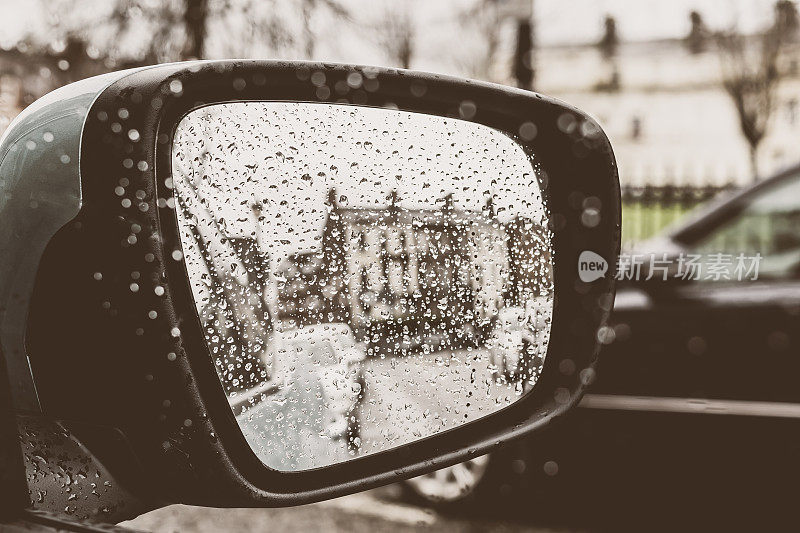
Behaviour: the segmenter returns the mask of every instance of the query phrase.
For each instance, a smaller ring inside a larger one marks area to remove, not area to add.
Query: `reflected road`
[[[364,362],[365,396],[359,406],[358,414],[361,425],[362,453],[372,453],[407,443],[475,420],[511,404],[521,397],[522,386],[497,382],[490,367],[488,350],[482,349],[441,351],[430,354],[416,354],[399,357],[371,358]]]
[[[395,447],[471,422],[511,404],[522,396],[522,383],[497,382],[489,362],[489,351],[482,348],[368,359],[362,363],[363,397],[352,414],[357,419],[355,435],[360,442],[358,454],[369,454]],[[348,447],[346,428],[337,425],[326,404],[322,387],[314,372],[302,372],[306,376],[313,376],[281,389],[274,389],[267,398],[238,415],[237,419],[248,442],[265,464],[279,470],[303,470],[326,464],[342,462],[356,456],[355,450]]]

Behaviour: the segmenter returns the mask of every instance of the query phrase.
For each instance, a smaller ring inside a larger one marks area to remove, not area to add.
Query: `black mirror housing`
[[[597,123],[583,112],[542,95],[490,84],[398,70],[301,62],[217,61],[162,65],[124,73],[98,91],[88,107],[80,138],[80,209],[57,230],[40,238],[46,246],[39,262],[29,306],[23,352],[5,353],[5,358],[28,362],[36,391],[17,390],[16,405],[26,404],[28,416],[60,421],[128,491],[151,504],[174,502],[214,506],[283,506],[322,500],[410,477],[486,453],[503,442],[527,434],[569,411],[593,379],[598,347],[597,333],[606,323],[614,296],[614,268],[620,245],[620,201],[617,171],[611,146]],[[267,468],[248,447],[225,396],[206,345],[187,278],[173,197],[170,154],[175,127],[188,112],[210,104],[237,101],[325,102],[396,109],[473,121],[506,133],[539,160],[553,235],[555,304],[547,357],[537,385],[516,403],[479,420],[397,448],[310,471],[281,472]],[[588,249],[610,264],[607,274],[588,283],[578,276],[579,255]],[[587,198],[594,216],[583,217]],[[7,367],[24,371],[27,365],[9,363]]]

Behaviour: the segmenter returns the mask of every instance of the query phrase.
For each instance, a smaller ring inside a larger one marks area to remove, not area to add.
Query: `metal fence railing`
[[[694,208],[723,192],[735,189],[734,184],[719,186],[623,186],[621,191],[622,203],[622,249],[629,249],[636,244],[653,236]]]

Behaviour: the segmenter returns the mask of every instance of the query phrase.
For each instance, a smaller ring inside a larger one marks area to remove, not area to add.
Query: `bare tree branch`
[[[407,4],[400,2],[395,2],[386,8],[378,26],[378,42],[389,60],[397,66],[407,69],[411,68],[412,61],[414,57],[416,36],[416,26],[409,8]]]
[[[480,41],[480,48],[478,52],[464,54],[464,50],[459,50],[458,55],[454,60],[455,64],[469,77],[489,81],[500,81],[495,79],[493,68],[501,41],[501,33],[503,17],[497,0],[477,0],[464,11],[459,14],[457,18],[460,26],[467,32],[475,32]]]
[[[352,21],[350,11],[346,8],[337,0],[301,0],[301,4],[300,8],[303,25],[304,52],[306,59],[313,59],[316,46],[316,36],[312,28],[311,22],[316,12],[321,8],[327,10],[333,17],[346,22]]]
[[[749,146],[749,155],[753,180],[759,179],[758,152],[760,144],[765,136],[774,107],[775,91],[781,77],[778,61],[786,43],[793,37],[797,28],[797,18],[793,3],[781,0],[775,4],[775,20],[772,26],[761,35],[746,36],[734,29],[717,33],[715,39],[719,53],[722,72],[722,86],[731,99],[737,114],[741,132]]]

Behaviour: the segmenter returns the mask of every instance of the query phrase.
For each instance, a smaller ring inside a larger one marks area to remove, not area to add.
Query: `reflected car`
[[[273,469],[294,471],[313,468],[321,458],[328,463],[350,459],[358,453],[361,443],[358,405],[363,397],[364,384],[361,363],[367,357],[363,343],[357,342],[348,324],[327,323],[275,331],[262,355],[266,375],[270,377],[262,383],[245,391],[231,394],[229,402],[242,428],[245,438],[262,461]],[[291,453],[301,449],[304,453]]]
[[[347,437],[351,442],[357,435],[358,424],[355,407],[362,396],[363,380],[361,364],[366,358],[366,346],[356,340],[350,326],[342,323],[325,323],[276,332],[268,345],[264,358],[271,385],[279,389],[314,378],[318,379],[324,395],[323,401],[327,418],[326,431],[330,437]]]
[[[542,351],[547,345],[540,340],[541,332],[549,329],[550,311],[543,298],[531,299],[525,307],[517,306],[504,307],[498,311],[494,326],[486,345],[489,351],[489,356],[497,378],[509,382],[529,378],[536,379],[546,354]]]
[[[594,382],[581,403],[556,429],[491,455],[404,483],[409,497],[446,509],[475,510],[475,500],[505,499],[521,487],[540,495],[560,482],[572,492],[585,485],[588,501],[595,501],[597,486],[585,483],[587,479],[605,481],[630,475],[630,486],[645,486],[650,499],[657,491],[702,492],[697,501],[706,502],[720,488],[703,490],[692,479],[746,490],[745,475],[765,476],[771,486],[780,486],[780,476],[794,476],[800,469],[796,435],[800,434],[800,356],[800,206],[800,166],[703,206],[628,254],[621,254],[618,288],[610,327],[598,333],[603,344],[596,373],[586,377]],[[775,500],[775,491],[762,491],[749,497]],[[560,372],[576,372],[566,360],[559,365]]]

